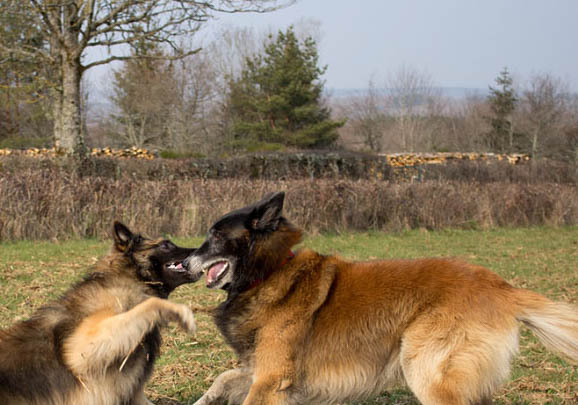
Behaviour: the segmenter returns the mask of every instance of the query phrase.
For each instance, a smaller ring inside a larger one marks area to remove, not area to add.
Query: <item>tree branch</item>
[[[169,21],[163,25],[146,31],[141,32],[131,29],[124,30],[119,27],[113,32],[116,34],[128,35],[126,37],[119,39],[112,37],[109,39],[87,42],[87,46],[115,46],[123,44],[129,44],[142,39],[147,39],[156,42],[166,42],[172,44],[169,38],[196,32],[201,28],[198,25],[184,30],[165,32],[166,29],[170,27],[175,27],[180,25],[187,21],[186,17],[181,19]],[[164,37],[157,36],[166,32]]]
[[[142,11],[139,15],[128,16],[124,19],[118,20],[113,23],[108,24],[104,27],[95,31],[93,36],[96,36],[119,32],[120,28],[125,26],[141,22],[147,19],[151,20],[157,18],[179,11],[179,8],[165,8],[157,12],[153,12],[154,7],[154,3],[150,3],[150,7]],[[198,23],[206,21],[209,17],[205,14],[201,15],[195,14],[185,13],[176,20],[171,16],[163,26],[165,28],[172,26],[177,26],[189,21],[197,22]],[[122,31],[126,32],[129,30],[124,30]]]
[[[297,2],[297,0],[286,0],[284,1],[276,0],[273,1],[281,4],[276,5],[268,7],[263,7],[247,8],[246,4],[247,2],[242,0],[238,1],[230,0],[225,0],[221,2],[230,6],[227,8],[214,6],[209,2],[196,2],[194,3],[201,4],[208,9],[217,12],[230,14],[237,13],[265,13],[274,11],[291,6]]]
[[[92,62],[87,65],[83,66],[83,70],[87,70],[91,68],[96,66],[110,63],[114,61],[142,60],[166,60],[170,61],[179,60],[197,53],[202,49],[197,47],[197,49],[186,52],[180,55],[170,56],[162,55],[164,56],[156,56],[150,55],[138,56],[134,55],[126,56],[112,56],[108,58],[93,62]]]
[[[37,48],[32,47],[27,51],[24,47],[19,47],[15,48],[9,47],[0,43],[0,50],[3,53],[19,55],[19,56],[34,59],[40,56],[41,57],[51,62],[54,62],[53,58],[49,54],[44,51]],[[8,62],[11,58],[5,58]]]
[[[85,3],[85,6],[80,14],[85,14],[85,18],[81,19],[87,22],[86,26],[85,31],[80,30],[83,36],[82,40],[79,45],[82,49],[86,48],[87,44],[94,35],[93,30],[93,24],[95,4],[95,0],[88,0],[88,3]]]
[[[116,19],[116,17],[125,11],[129,9],[137,3],[147,3],[147,1],[141,1],[143,2],[135,1],[123,1],[107,15],[105,15],[101,18],[97,20],[93,23],[92,30],[97,30],[95,29],[104,24],[109,24]],[[154,2],[149,1],[149,5],[154,5]]]
[[[62,36],[60,31],[56,25],[54,20],[51,16],[46,13],[44,9],[38,1],[39,0],[30,0],[33,6],[36,11],[40,16],[48,30],[51,36],[55,37],[59,43],[60,46],[64,46],[64,37]]]

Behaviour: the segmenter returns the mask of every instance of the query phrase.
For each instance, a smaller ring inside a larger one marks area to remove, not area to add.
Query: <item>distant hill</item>
[[[441,94],[446,97],[456,99],[460,99],[472,96],[484,97],[488,95],[488,89],[479,88],[457,87],[439,87],[435,89],[440,90]],[[334,88],[328,88],[326,91],[329,96],[336,98],[342,98],[362,95],[368,90],[365,88],[352,89]],[[384,94],[388,94],[390,90],[386,88],[378,90]]]

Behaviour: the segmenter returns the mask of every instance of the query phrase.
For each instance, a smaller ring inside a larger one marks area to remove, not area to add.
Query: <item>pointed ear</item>
[[[275,193],[271,193],[267,195],[260,201],[256,205],[251,216],[251,227],[256,230],[275,229],[277,228],[279,220],[281,217],[285,196],[285,192],[279,192]]]
[[[115,247],[120,251],[123,252],[126,250],[132,239],[134,235],[125,225],[115,220],[113,228],[113,235]]]

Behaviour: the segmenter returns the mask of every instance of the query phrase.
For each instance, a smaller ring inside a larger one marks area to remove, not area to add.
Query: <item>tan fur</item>
[[[64,347],[65,355],[64,360],[80,381],[82,386],[66,404],[100,405],[109,404],[118,404],[119,398],[124,397],[123,393],[129,390],[138,381],[126,377],[121,379],[104,372],[118,358],[127,359],[142,340],[145,334],[149,332],[158,325],[170,320],[177,321],[187,330],[191,332],[195,331],[194,319],[191,310],[183,305],[153,297],[147,299],[128,311],[114,314],[108,311],[103,311],[86,318],[65,343]],[[141,390],[130,404],[139,405],[151,405]],[[110,304],[114,304],[111,299]]]
[[[178,321],[184,329],[194,333],[195,329],[194,318],[190,309],[183,305],[174,303],[155,297],[148,298],[126,312],[114,313],[116,302],[114,297],[108,297],[109,308],[103,309],[84,319],[79,326],[64,344],[64,359],[67,364],[78,376],[93,375],[105,370],[119,357],[128,356],[142,340],[144,336],[159,324],[169,320]]]
[[[496,274],[484,268],[451,260],[431,259],[410,261],[400,260],[354,263],[304,250],[260,285],[241,294],[238,303],[245,309],[228,321],[234,338],[254,343],[241,359],[242,368],[223,373],[211,388],[196,404],[205,405],[227,400],[245,405],[276,404],[335,403],[367,397],[379,393],[396,381],[405,381],[423,405],[458,405],[491,404],[491,396],[508,375],[511,358],[517,353],[519,321],[527,323],[549,347],[577,361],[578,321],[576,308],[553,302],[537,294],[512,287]]]
[[[73,287],[57,300],[41,308],[29,319],[0,332],[0,381],[7,381],[0,385],[0,401],[13,405],[150,405],[143,392],[145,382],[152,371],[153,363],[159,352],[160,340],[159,327],[170,321],[177,321],[186,331],[195,332],[193,312],[185,305],[173,303],[164,298],[171,290],[160,290],[168,278],[163,276],[150,258],[155,257],[154,263],[160,263],[159,252],[168,256],[166,263],[175,263],[177,249],[181,262],[192,250],[171,246],[163,248],[164,240],[150,240],[133,234],[121,224],[117,224],[118,229],[124,230],[123,235],[115,234],[115,243],[110,253],[97,263],[95,271]]]

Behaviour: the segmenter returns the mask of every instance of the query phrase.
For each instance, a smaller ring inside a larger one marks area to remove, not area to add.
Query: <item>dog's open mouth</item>
[[[223,278],[229,269],[230,263],[228,260],[220,259],[213,262],[206,266],[205,270],[207,274],[207,286],[209,287],[213,285],[218,281]]]
[[[176,261],[172,262],[165,264],[166,269],[171,271],[178,272],[183,272],[183,273],[187,271],[187,269],[182,265],[182,261]]]

